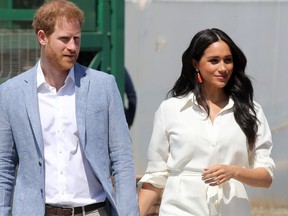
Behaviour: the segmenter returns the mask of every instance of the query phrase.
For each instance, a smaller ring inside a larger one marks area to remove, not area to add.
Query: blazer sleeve
[[[9,121],[8,110],[7,106],[8,106],[10,101],[4,99],[9,98],[9,92],[4,89],[3,83],[0,87],[0,216],[8,216],[11,208],[11,202],[12,192],[14,187],[15,175],[15,171],[18,161],[15,147],[13,139],[12,132]]]
[[[111,161],[112,174],[114,178],[116,200],[116,204],[119,214],[125,216],[135,216],[139,215],[136,188],[136,177],[134,167],[134,163],[132,149],[132,144],[128,127],[126,121],[124,111],[123,103],[118,89],[115,80],[113,76],[108,95],[109,111],[109,145]]]

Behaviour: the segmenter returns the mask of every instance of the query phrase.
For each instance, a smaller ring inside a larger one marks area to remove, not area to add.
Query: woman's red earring
[[[203,81],[200,74],[198,70],[197,71],[197,77],[198,83],[202,84],[203,82]]]

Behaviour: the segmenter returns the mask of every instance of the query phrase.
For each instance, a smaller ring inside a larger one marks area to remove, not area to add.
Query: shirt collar
[[[40,86],[44,85],[49,86],[45,79],[42,69],[40,65],[40,60],[37,64],[37,88],[38,90]],[[67,76],[65,80],[65,85],[69,80],[73,81],[74,84],[75,82],[74,69],[74,65],[70,70],[68,75]]]
[[[182,102],[183,102],[181,107],[181,111],[182,111],[188,108],[193,106],[194,105],[198,107],[199,107],[199,105],[196,99],[196,98],[195,94],[191,92],[192,93],[190,93],[184,97],[182,98]],[[232,98],[230,97],[229,96],[229,100],[227,105],[223,108],[221,112],[228,109],[232,108],[234,106],[234,102]]]

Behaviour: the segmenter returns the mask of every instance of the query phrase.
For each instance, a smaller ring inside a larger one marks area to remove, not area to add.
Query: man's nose
[[[68,42],[67,47],[69,50],[77,50],[75,49],[79,46],[78,45],[77,41],[73,38]]]

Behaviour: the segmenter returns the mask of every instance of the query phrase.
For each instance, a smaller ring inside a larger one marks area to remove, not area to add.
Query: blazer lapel
[[[75,85],[76,107],[76,116],[78,131],[79,135],[80,145],[81,143],[84,150],[86,142],[85,137],[85,114],[87,102],[87,96],[89,88],[89,83],[90,85],[89,79],[86,78],[86,73],[84,67],[79,66],[81,65],[76,64],[74,68],[75,81]]]
[[[29,74],[23,81],[24,81],[23,89],[24,95],[25,104],[26,104],[27,113],[30,123],[31,128],[39,148],[40,152],[42,156],[44,155],[44,151],[43,138],[42,134],[40,117],[39,110],[38,102],[37,87],[37,72],[36,74],[37,65],[36,65]]]

